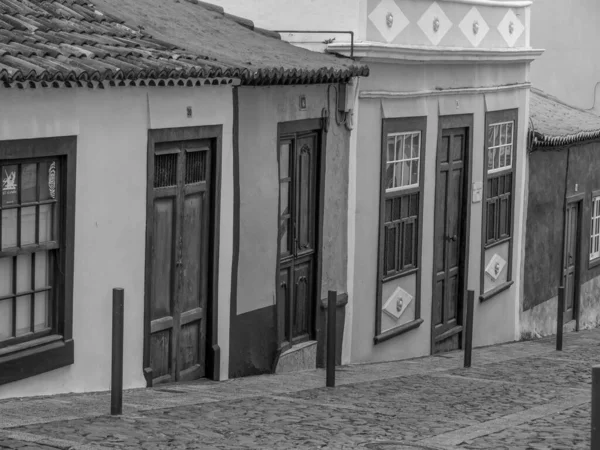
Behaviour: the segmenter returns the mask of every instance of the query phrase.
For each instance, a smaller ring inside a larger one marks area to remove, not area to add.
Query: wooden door
[[[465,187],[468,128],[442,129],[442,135],[439,141],[437,158],[438,166],[436,182],[435,229],[434,293],[432,302],[433,312],[433,352],[436,353],[460,348],[461,342],[464,281],[465,242],[468,238],[464,219],[467,193]]]
[[[210,175],[211,141],[207,140],[156,143],[154,154],[153,199],[151,248],[148,262],[150,273],[150,330],[149,337],[150,355],[149,360],[152,384],[164,382],[189,380],[201,377],[205,375],[206,313],[208,298],[209,261],[210,187]]]
[[[565,298],[564,323],[575,319],[576,303],[579,296],[578,273],[578,267],[580,259],[580,247],[579,242],[580,233],[579,226],[580,202],[567,203],[565,226],[565,243],[563,267],[563,285],[565,288]]]
[[[281,321],[283,348],[309,340],[313,337],[313,315],[316,302],[315,293],[315,270],[317,254],[316,246],[317,242],[317,162],[319,155],[317,131],[282,136],[279,144],[280,176],[280,219],[279,244],[280,254],[278,300],[283,316]]]

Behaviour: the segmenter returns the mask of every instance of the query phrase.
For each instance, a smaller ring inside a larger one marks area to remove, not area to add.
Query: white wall
[[[0,90],[0,140],[71,135],[78,135],[77,152],[74,295],[73,300],[73,338],[75,342],[75,364],[16,382],[0,386],[0,398],[70,392],[109,390],[111,359],[111,291],[114,286],[125,288],[124,388],[146,386],[142,371],[143,340],[147,157],[147,135],[150,122],[154,128],[223,124],[221,214],[219,284],[219,343],[221,347],[221,372],[226,378],[228,370],[229,314],[232,243],[233,187],[232,172],[232,102],[231,87],[206,87],[195,88],[112,88],[101,90],[77,89]],[[186,106],[193,106],[193,118],[186,118]]]

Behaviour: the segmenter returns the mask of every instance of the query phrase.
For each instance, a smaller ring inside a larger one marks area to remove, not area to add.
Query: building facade
[[[158,2],[100,0],[94,7],[83,1],[17,8],[12,2],[2,2],[3,32],[13,36],[0,57],[3,112],[0,116],[0,168],[2,175],[0,262],[0,398],[58,393],[107,390],[110,384],[112,289],[119,286],[125,290],[124,387],[131,388],[206,377],[217,380],[275,370],[283,352],[310,341],[315,366],[319,343],[322,285],[345,291],[346,236],[335,231],[346,219],[349,130],[326,115],[337,110],[329,104],[330,94],[355,76],[368,75],[367,69],[337,57],[309,52],[280,40],[277,35],[255,27],[251,21],[229,17],[216,7],[183,2],[162,9]],[[180,23],[175,35],[162,35],[166,23]],[[198,24],[208,32],[199,37]]]
[[[564,301],[563,320],[565,330],[577,330],[600,326],[600,205],[600,163],[598,157],[600,130],[600,117],[592,112],[573,107],[542,91],[535,90],[531,100],[531,126],[532,140],[529,162],[526,238],[524,265],[524,295],[520,322],[522,338],[534,338],[555,333],[557,328],[557,319],[559,287],[564,287]]]
[[[350,54],[369,64],[371,77],[360,81],[355,161],[353,210],[355,215],[353,310],[351,360],[355,362],[394,360],[462,348],[467,290],[475,291],[474,347],[517,339],[523,233],[529,82],[529,65],[541,52],[530,47],[530,2],[377,0],[367,2],[366,39],[353,45],[330,43],[327,50]]]

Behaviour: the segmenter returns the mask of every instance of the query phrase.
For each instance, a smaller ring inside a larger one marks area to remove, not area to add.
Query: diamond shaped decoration
[[[502,257],[495,253],[486,267],[485,272],[495,281],[497,280],[502,271],[506,265],[506,261]]]
[[[489,31],[489,27],[475,6],[465,16],[459,25],[459,27],[464,34],[474,47],[478,47]]]
[[[369,15],[369,19],[388,43],[393,41],[408,25],[409,21],[394,0],[382,0],[379,4]]]
[[[397,321],[399,319],[413,299],[414,297],[400,287],[397,287],[396,289],[388,299],[383,307],[383,311],[391,318]]]
[[[525,27],[515,14],[511,8],[505,15],[503,19],[500,23],[497,28],[499,32],[507,43],[509,47],[513,47],[517,41],[524,31]]]
[[[417,23],[418,25],[433,45],[438,45],[443,38],[453,25],[452,23],[437,2],[433,2],[430,6],[423,14]]]

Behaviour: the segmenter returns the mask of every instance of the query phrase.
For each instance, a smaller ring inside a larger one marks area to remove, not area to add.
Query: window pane
[[[29,244],[32,244],[36,242],[35,234],[36,216],[36,208],[37,207],[33,206],[21,208],[21,246]]]
[[[37,164],[22,164],[22,170],[21,203],[31,202],[35,202],[37,198]]]
[[[495,240],[496,234],[495,235],[496,213],[496,202],[488,202],[488,215],[486,223],[487,231],[486,238],[488,242]]]
[[[17,309],[16,332],[16,336],[20,336],[29,332],[31,327],[31,295],[27,295],[25,296],[17,297]]]
[[[17,246],[17,217],[18,209],[16,208],[14,209],[2,210],[2,249],[10,248]]]
[[[412,163],[411,180],[410,184],[418,184],[419,180],[419,161],[414,159]]]
[[[494,146],[498,146],[500,143],[500,137],[499,139],[500,133],[500,127],[499,125],[495,125],[493,126],[494,132]]]
[[[414,158],[418,158],[420,154],[420,133],[415,133],[414,135],[413,133],[412,146],[412,157]]]
[[[394,163],[394,180],[393,187],[400,187],[403,185],[402,182],[402,162],[397,162],[399,163]]]
[[[513,122],[509,122],[511,123],[507,124],[507,144],[512,144],[513,142],[514,137],[513,134]]]
[[[494,169],[494,157],[495,149],[490,147],[489,149],[488,147],[488,171]]]
[[[505,164],[508,168],[509,167],[512,165],[512,145],[508,146],[507,146],[505,150]]]
[[[30,291],[32,286],[32,254],[23,254],[17,256],[17,293],[25,292],[26,291]]]
[[[48,319],[49,301],[49,292],[47,291],[35,293],[35,315],[34,330],[39,331],[50,326]]]
[[[12,328],[12,317],[13,299],[0,301],[0,341],[5,340],[11,337],[13,333]]]
[[[402,268],[409,266],[414,265],[413,254],[414,232],[414,223],[405,223],[404,229],[403,244],[403,264]]]
[[[55,240],[53,230],[53,220],[54,204],[45,204],[39,206],[39,242],[42,243]]]
[[[498,149],[499,151],[499,162],[498,167],[504,167],[505,165],[505,148],[507,148],[503,146]]]
[[[494,126],[489,126],[488,129],[487,146],[488,148],[494,146],[495,128]]]
[[[287,182],[282,182],[284,183],[280,183],[280,209],[281,215],[289,214],[289,183]]]
[[[50,285],[50,280],[48,279],[49,271],[48,269],[49,265],[49,252],[45,251],[35,253],[35,289],[39,289]]]
[[[395,149],[396,137],[394,136],[388,136],[387,147],[387,162],[390,162],[395,160]]]
[[[404,140],[402,158],[405,159],[409,159],[411,158],[412,146],[412,135],[409,134],[404,136]]]
[[[506,124],[502,124],[501,126],[500,124],[500,140],[499,144],[501,145],[505,145],[506,143]]]
[[[402,163],[403,165],[402,184],[400,185],[404,186],[407,186],[411,184],[410,178],[411,168],[411,163],[410,161],[406,161]]]
[[[286,178],[289,176],[290,154],[291,143],[287,142],[280,145],[280,179]]]
[[[18,203],[18,166],[16,165],[12,165],[8,166],[2,166],[2,205],[5,206],[16,204]]]
[[[494,158],[493,167],[495,168],[499,168],[500,166],[499,156],[500,154],[499,149],[495,149],[494,154]]]
[[[45,161],[40,163],[39,181],[40,185],[40,200],[44,200],[55,199],[57,195],[56,192],[58,184],[58,170],[57,161],[53,160]]]
[[[13,257],[0,258],[0,297],[2,296],[11,295],[13,292],[12,286],[13,282]]]

